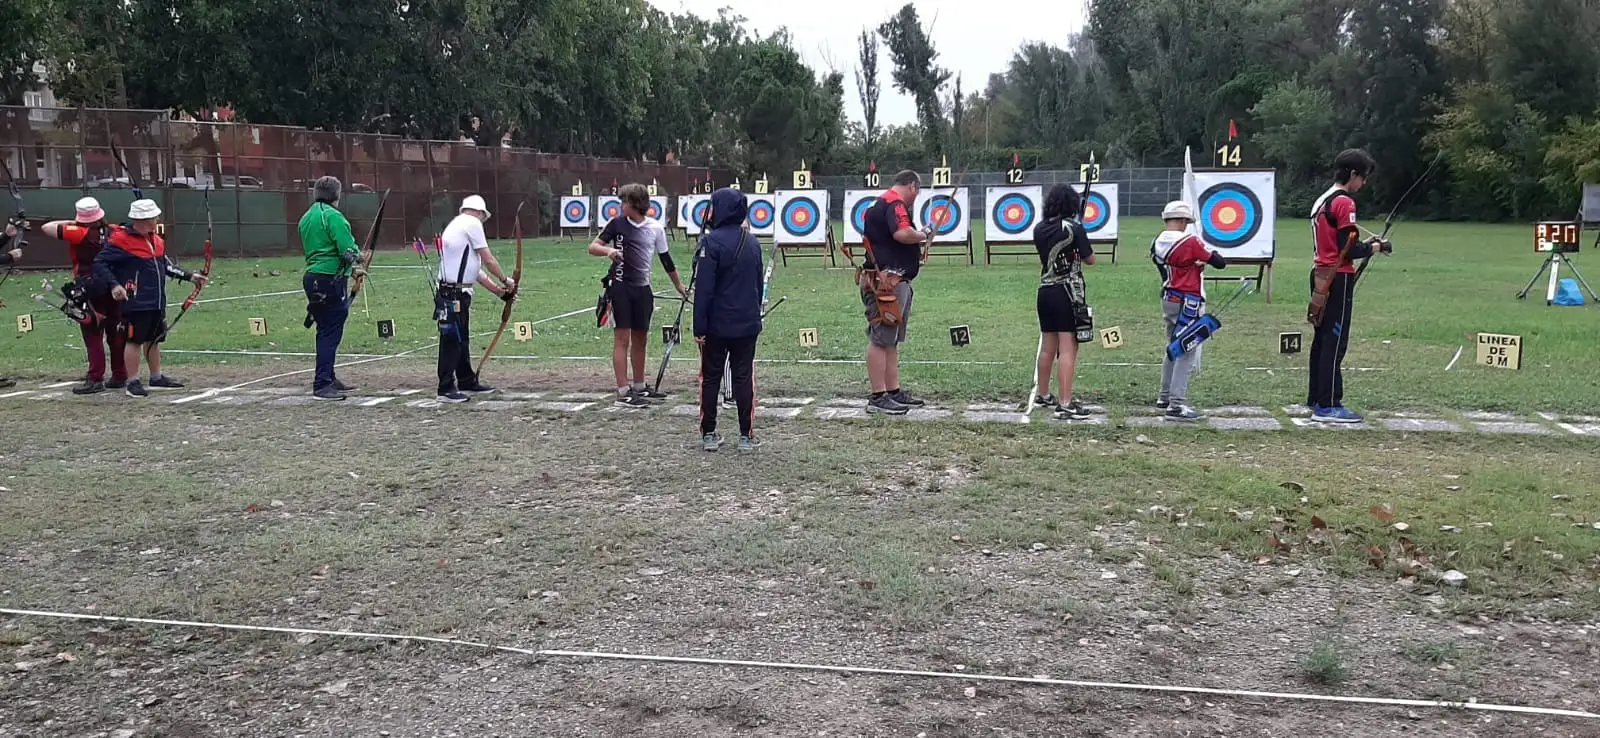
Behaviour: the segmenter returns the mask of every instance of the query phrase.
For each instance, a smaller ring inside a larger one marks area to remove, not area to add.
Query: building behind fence
[[[146,195],[160,203],[170,251],[179,257],[198,257],[206,236],[207,204],[212,217],[214,255],[225,257],[254,257],[300,253],[297,222],[311,202],[310,184],[320,175],[338,176],[346,191],[339,207],[348,215],[359,241],[366,233],[384,190],[392,190],[383,218],[379,246],[396,247],[440,231],[467,194],[483,195],[494,215],[485,227],[490,238],[510,238],[518,203],[527,202],[520,221],[526,235],[553,232],[559,197],[581,182],[587,192],[616,183],[655,181],[666,194],[686,193],[709,177],[719,184],[733,181],[731,171],[541,153],[525,149],[479,147],[467,142],[420,141],[379,134],[337,133],[238,123],[173,120],[169,111],[18,107],[0,106],[0,156],[20,183],[30,219],[71,219],[75,200],[87,194],[97,197],[112,218],[121,221],[133,198],[127,177],[111,154],[113,140]],[[34,233],[25,266],[66,266],[64,244]]]

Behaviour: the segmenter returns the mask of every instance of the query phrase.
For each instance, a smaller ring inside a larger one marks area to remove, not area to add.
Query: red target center
[[[1240,204],[1232,201],[1228,201],[1217,204],[1212,210],[1210,220],[1214,226],[1224,229],[1231,229],[1243,220],[1243,210]]]
[[[1009,221],[1016,222],[1021,221],[1023,217],[1023,212],[1021,207],[1017,205],[1011,205],[1005,209],[1004,214],[1005,219]]]
[[[810,216],[809,211],[802,209],[797,209],[793,215],[793,219],[796,224],[801,226],[805,225],[809,222]]]
[[[1085,219],[1091,221],[1099,219],[1100,215],[1100,207],[1095,203],[1091,201],[1085,205]]]

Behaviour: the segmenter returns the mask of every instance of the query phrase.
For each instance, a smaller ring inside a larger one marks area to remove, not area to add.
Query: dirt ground
[[[1110,501],[1184,484],[1177,470],[1230,463],[1241,476],[1263,462],[1220,457],[1217,435],[1172,437],[1157,454],[1110,429],[1060,436],[1046,431],[932,424],[886,426],[790,421],[763,429],[767,447],[754,456],[702,453],[688,420],[659,414],[529,414],[437,410],[89,403],[0,405],[0,558],[0,607],[438,636],[538,649],[588,650],[1399,698],[1466,700],[1600,711],[1600,624],[1592,610],[1546,592],[1523,602],[1401,581],[1306,550],[1264,564],[1244,551],[1205,545],[1166,519],[1104,515]],[[972,736],[1600,736],[1600,721],[1421,708],[1395,708],[756,669],[566,660],[407,642],[228,632],[0,616],[0,736]],[[1485,457],[1514,469],[1523,452],[1441,447],[1413,453]],[[1337,434],[1292,440],[1338,455],[1374,442]],[[593,392],[592,367],[540,379]],[[1589,569],[1570,569],[1550,589],[1597,587]],[[401,380],[370,370],[357,377],[367,388]]]

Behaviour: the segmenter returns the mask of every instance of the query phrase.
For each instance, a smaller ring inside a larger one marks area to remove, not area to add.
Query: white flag
[[[1196,236],[1201,236],[1198,220],[1201,216],[1199,207],[1197,186],[1192,165],[1191,149],[1186,146],[1184,164],[1185,162],[1185,171],[1182,181],[1180,198],[1184,203],[1188,204],[1196,219],[1190,225],[1186,232]]]

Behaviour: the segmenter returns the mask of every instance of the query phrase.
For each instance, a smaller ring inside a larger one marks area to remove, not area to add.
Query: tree
[[[893,77],[897,88],[914,98],[928,153],[943,152],[945,144],[945,120],[940,92],[950,77],[950,72],[936,65],[938,55],[912,4],[908,3],[879,27],[878,31],[889,51],[895,66]]]
[[[1583,0],[1519,0],[1502,5],[1501,27],[1503,32],[1498,80],[1504,83],[1516,99],[1543,113],[1551,124],[1559,124],[1569,116],[1593,116],[1600,101],[1600,53],[1595,50],[1592,41],[1595,33],[1600,31],[1599,10]]]
[[[877,36],[864,28],[858,39],[858,68],[855,74],[855,80],[859,99],[863,110],[864,126],[864,149],[869,158],[873,152],[879,131],[877,116],[881,90],[881,82],[879,76],[879,44]]]

